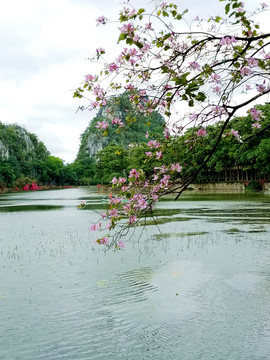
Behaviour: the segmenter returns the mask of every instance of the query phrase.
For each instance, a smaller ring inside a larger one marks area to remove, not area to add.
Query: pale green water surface
[[[147,217],[145,225],[135,231],[123,251],[105,253],[100,246],[93,244],[97,234],[89,231],[90,225],[99,219],[98,212],[104,211],[107,205],[102,199],[105,194],[97,192],[95,188],[87,188],[0,195],[0,359],[45,360],[57,359],[66,360],[142,360],[146,359],[165,360],[270,360],[270,194],[184,194],[177,203],[168,199],[158,204],[158,227],[152,219]],[[87,201],[87,210],[78,210],[77,206],[82,199]]]

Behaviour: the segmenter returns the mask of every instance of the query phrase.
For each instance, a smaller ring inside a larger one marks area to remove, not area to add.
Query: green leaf
[[[162,15],[165,17],[169,17],[169,15],[166,11],[162,11]]]
[[[199,92],[197,96],[195,98],[196,100],[201,102],[205,101],[206,97],[206,96],[203,92]]]
[[[142,8],[138,10],[137,15],[141,15],[144,11],[145,13],[145,9]]]
[[[121,33],[118,39],[118,42],[122,41],[126,39],[126,34],[122,33]]]
[[[226,15],[229,13],[230,9],[230,3],[228,3],[225,7],[225,11]],[[219,0],[222,1],[224,0]]]
[[[125,195],[126,199],[130,199],[132,195],[130,194],[132,193],[129,192],[125,193]]]

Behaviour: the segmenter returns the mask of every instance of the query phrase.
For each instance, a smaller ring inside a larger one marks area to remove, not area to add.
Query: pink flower
[[[102,225],[100,222],[96,224],[90,226],[90,231],[96,231],[100,229]]]
[[[110,217],[117,218],[118,216],[118,210],[114,208],[113,209],[109,211],[109,213]]]
[[[98,244],[101,245],[107,245],[108,243],[108,238],[106,237],[102,237],[104,238],[98,239],[94,242]]]
[[[107,21],[107,18],[103,16],[99,16],[96,20],[97,24],[98,27],[100,24],[105,25]]]
[[[29,191],[29,186],[31,185],[27,184],[24,186],[23,187],[23,191]]]
[[[128,34],[129,36],[133,36],[134,30],[135,32],[135,28],[132,23],[127,23],[129,24],[124,24],[120,29],[119,27],[120,32],[124,34]]]
[[[226,36],[228,37],[224,37],[221,39],[219,44],[222,46],[227,46],[233,43],[236,43],[237,42],[235,38],[234,37],[230,37]]]
[[[137,42],[141,39],[140,38],[137,34],[131,39],[135,42]]]
[[[162,152],[161,151],[157,151],[156,154],[156,159],[158,160],[162,159]]]
[[[148,130],[145,135],[145,138],[148,138],[149,136]]]
[[[218,84],[219,82],[220,84],[220,75],[216,74],[212,74],[211,77],[211,82],[214,82]]]
[[[265,90],[267,90],[265,85],[256,85],[256,88],[259,93],[263,93],[267,91]]]
[[[195,70],[199,70],[200,72],[201,68],[200,65],[196,62],[190,62],[189,64],[191,68]]]
[[[236,132],[234,129],[231,129],[231,134],[237,138],[241,137],[240,136],[237,130]]]
[[[96,51],[97,55],[100,55],[105,53],[105,49],[101,47],[99,48],[97,48]]]
[[[207,131],[204,129],[202,128],[198,130],[197,135],[201,137],[201,136],[205,137],[203,136],[207,136]]]
[[[113,185],[117,184],[118,181],[116,177],[112,177],[114,178],[111,180],[111,182]]]
[[[98,121],[96,126],[95,127],[97,128],[106,130],[108,128],[109,124],[107,122],[103,121],[100,122]]]
[[[96,80],[96,77],[92,75],[88,74],[86,75],[85,76],[85,81],[87,82],[91,82]]]
[[[260,110],[255,109],[257,108],[253,108],[250,110],[250,114],[253,120],[258,121],[260,121],[260,117],[262,117],[262,111]]]
[[[114,63],[112,63],[108,65],[109,71],[112,72],[116,71],[120,68]]]
[[[112,221],[111,220],[107,223],[106,228],[110,230],[112,225]]]
[[[145,42],[142,48],[141,47],[141,52],[144,53],[148,51],[151,47],[151,45],[150,44]]]
[[[170,176],[171,175],[164,175],[162,179],[161,178],[160,183],[163,187],[167,187],[169,182]]]
[[[151,157],[153,156],[152,152],[145,152],[146,156]]]
[[[181,172],[182,168],[183,167],[179,165],[179,163],[175,164],[171,164],[171,170],[174,171]]]
[[[250,68],[246,67],[245,67],[241,69],[240,72],[241,76],[247,76],[251,74],[251,72]]]
[[[148,30],[153,30],[152,25],[151,27],[152,23],[150,22],[146,24],[145,25],[145,29]]]
[[[112,197],[110,200],[110,203],[116,205],[121,203],[121,198],[116,197]]]
[[[137,221],[138,220],[136,216],[135,215],[131,215],[129,218],[129,223],[131,224]]]
[[[160,147],[160,143],[159,143],[155,140],[150,140],[147,144],[149,148],[156,148]]]
[[[125,246],[126,245],[122,242],[124,241],[119,241],[117,246],[120,248],[124,248]]]
[[[134,177],[136,179],[138,179],[140,175],[140,174],[137,170],[133,168],[134,169],[130,170],[129,178],[133,178]]]
[[[261,128],[261,124],[257,123],[253,123],[252,126],[253,128],[257,128],[257,129]]]
[[[121,176],[118,180],[118,183],[121,184],[125,183],[126,182],[126,178],[121,178]]]
[[[247,62],[250,67],[257,66],[258,66],[258,60],[257,60],[254,58],[250,58],[246,60],[248,61]]]
[[[121,119],[120,118],[116,118],[112,120],[112,124],[115,124],[120,126],[121,127],[125,126],[124,125]]]
[[[170,132],[168,128],[166,128],[163,132],[164,137],[168,140],[170,135]]]

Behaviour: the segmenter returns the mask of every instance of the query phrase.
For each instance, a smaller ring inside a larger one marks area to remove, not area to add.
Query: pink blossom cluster
[[[221,39],[219,44],[222,46],[229,46],[230,44],[237,43],[237,39],[236,41],[235,37],[231,36],[233,37],[225,36],[227,37],[224,37]]]
[[[34,182],[30,184],[25,184],[27,185],[23,186],[23,191],[30,191],[28,190],[33,191],[37,191],[41,188]]]
[[[114,72],[118,70],[119,68],[119,67],[116,63],[112,63],[108,65],[108,68],[110,72]]]
[[[129,178],[131,179],[133,178],[137,180],[137,178],[138,180],[141,174],[139,170],[138,172],[134,167],[131,171],[130,169]]]
[[[238,132],[239,131],[237,131],[233,129],[232,128],[230,132],[232,136],[233,135],[235,138],[239,138],[240,136]]]
[[[88,75],[85,75],[85,81],[88,82],[93,82],[97,80],[97,77],[90,74],[86,74]]]
[[[96,126],[95,127],[99,129],[106,130],[108,127],[109,125],[110,124],[104,121],[98,121]]]
[[[201,66],[196,62],[190,62],[189,64],[192,69],[195,70],[199,70],[200,71],[201,70]]]
[[[100,221],[99,223],[91,225],[90,227],[90,231],[96,231],[100,229],[101,229],[102,225],[102,224]]]
[[[136,14],[136,10],[135,9],[131,9],[127,8],[124,7],[122,11],[121,10],[120,14],[129,18],[133,18]]]
[[[168,140],[169,140],[170,134],[170,130],[167,128],[165,128],[165,130],[163,132],[164,137]]]
[[[258,60],[252,57],[252,58],[247,59],[248,66],[250,67],[254,67],[258,66]]]
[[[122,183],[123,185],[126,181],[126,178],[122,177],[121,176],[118,180],[116,177],[113,177],[112,181],[111,179],[111,183],[114,185],[118,185],[117,186],[119,185],[122,186]]]
[[[251,69],[247,67],[242,67],[244,68],[240,69],[240,73],[242,77],[247,76],[249,76],[251,73]]]
[[[197,133],[197,134],[199,137],[203,137],[207,136],[207,132],[204,128],[200,128]]]
[[[257,121],[261,121],[260,120],[262,116],[262,111],[257,109],[254,106],[249,112],[253,120]]]
[[[130,22],[131,23],[125,24],[120,28],[119,29],[122,34],[126,34],[130,37],[133,37],[135,29],[134,25]]]
[[[104,238],[97,239],[95,242],[96,244],[103,245],[108,245],[108,239],[109,241],[108,237],[102,237]]]
[[[150,149],[154,148],[158,148],[162,145],[160,143],[155,140],[150,140],[147,144]]]
[[[213,83],[219,84],[220,83],[220,79],[221,79],[220,75],[219,75],[215,73],[211,75],[211,82],[215,82]]]
[[[175,164],[171,164],[171,169],[172,171],[181,172],[182,168],[183,167],[179,165],[179,163]]]
[[[123,127],[124,125],[124,124],[120,118],[114,118],[111,122],[112,124],[117,125],[120,127]]]

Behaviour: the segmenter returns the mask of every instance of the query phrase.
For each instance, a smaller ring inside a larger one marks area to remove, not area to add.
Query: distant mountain
[[[91,121],[81,137],[81,141],[79,150],[76,161],[81,161],[88,157],[94,157],[101,150],[111,143],[115,143],[127,149],[130,144],[137,144],[148,141],[145,136],[147,131],[156,137],[161,135],[165,126],[164,118],[156,111],[152,112],[152,114],[145,116],[133,109],[129,101],[127,94],[123,94],[118,97],[111,99],[111,103],[107,106],[102,107],[98,112],[95,118]],[[116,125],[111,125],[108,131],[101,130],[96,127],[97,123],[102,121],[111,122],[108,119],[107,111],[113,109],[114,117],[120,118],[125,127],[119,129]]]
[[[41,165],[48,159],[49,153],[46,147],[38,138],[35,134],[27,132],[24,128],[18,125],[6,125],[0,122],[0,185],[3,184],[6,186],[13,186],[15,181],[19,178],[24,177],[37,178],[38,173],[42,173]]]
[[[45,146],[38,138],[36,135],[27,131],[23,127],[14,124],[10,125],[6,125],[0,122],[0,160],[12,160],[16,162],[29,161],[37,158],[40,160],[45,160],[49,154],[49,152]]]

